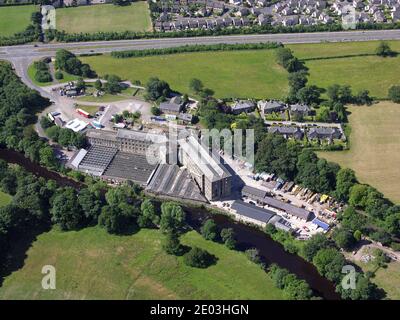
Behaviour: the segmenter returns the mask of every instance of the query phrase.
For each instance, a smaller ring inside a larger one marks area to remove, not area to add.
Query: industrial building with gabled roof
[[[231,193],[232,176],[231,175],[222,162],[219,156],[211,152],[196,138],[192,136],[189,136],[185,138],[178,140],[179,150],[179,162],[188,169],[192,177],[196,182],[207,199],[212,200],[217,200],[229,196]]]
[[[273,211],[262,208],[245,202],[241,200],[235,200],[231,206],[231,209],[235,211],[237,216],[239,216],[240,220],[251,223],[261,225],[266,225],[275,214]]]

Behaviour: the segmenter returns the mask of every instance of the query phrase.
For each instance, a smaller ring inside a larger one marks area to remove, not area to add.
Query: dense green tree
[[[171,90],[167,82],[161,80],[157,78],[150,78],[146,85],[147,94],[147,98],[154,101],[160,98],[165,98],[169,96],[171,92]]]
[[[249,248],[251,249],[247,249],[245,252],[246,257],[251,261],[262,266],[263,266],[262,260],[260,254],[259,255],[259,250],[255,248]]]
[[[90,221],[97,221],[101,211],[101,209],[103,205],[102,197],[100,193],[95,191],[88,188],[84,188],[79,191],[78,196],[78,201],[83,211],[85,217]]]
[[[356,241],[352,232],[351,231],[344,228],[336,228],[333,234],[333,238],[335,242],[338,247],[347,250],[351,249],[354,245]]]
[[[220,236],[222,240],[227,247],[232,250],[235,249],[236,245],[236,242],[234,230],[231,228],[223,228],[221,231]]]
[[[180,256],[184,254],[184,248],[181,244],[179,240],[179,235],[173,232],[167,232],[165,240],[163,244],[163,249],[169,254],[173,255]]]
[[[103,86],[102,81],[99,79],[97,79],[94,84],[95,89],[99,91],[102,90]]]
[[[104,91],[110,94],[116,94],[121,92],[122,88],[121,83],[120,85],[121,80],[118,76],[114,75],[108,75],[106,79],[107,81],[104,86]]]
[[[215,262],[215,257],[213,256],[205,250],[202,249],[197,247],[193,247],[190,251],[185,254],[184,255],[184,261],[186,265],[197,268],[206,268]]]
[[[354,288],[344,289],[340,283],[335,289],[341,294],[342,299],[361,300],[372,300],[381,299],[382,295],[376,284],[372,283],[369,278],[357,272],[357,277],[355,282],[356,286],[355,290]]]
[[[196,93],[198,93],[203,90],[204,87],[202,82],[198,79],[194,78],[190,80],[189,85],[189,89]]]
[[[336,176],[336,184],[335,197],[342,201],[348,201],[349,197],[350,190],[357,182],[357,180],[355,174],[353,170],[348,168],[341,168],[338,172]]]
[[[332,246],[331,242],[327,238],[325,235],[321,234],[317,234],[313,236],[304,244],[302,251],[304,256],[308,261],[312,261],[314,257],[317,253],[320,250],[324,248],[328,248]]]
[[[288,77],[289,84],[290,90],[294,92],[295,93],[301,89],[301,88],[305,87],[308,81],[307,77],[308,75],[307,71],[306,70],[303,70],[295,72],[289,74]]]
[[[208,240],[215,241],[217,240],[218,234],[218,228],[214,220],[212,219],[207,219],[201,228],[201,233],[204,238]]]
[[[309,149],[303,149],[303,150],[298,157],[297,164],[297,169],[298,173],[294,181],[314,191],[325,193],[330,193],[335,189],[336,185],[336,175],[339,170],[339,166],[334,163],[328,162],[324,159],[319,159],[313,151]]]
[[[370,234],[370,238],[375,241],[382,243],[384,245],[388,245],[391,243],[392,239],[391,235],[387,232],[383,230],[379,230]]]
[[[335,282],[339,282],[342,276],[342,269],[346,262],[343,256],[337,249],[333,248],[325,248],[319,250],[316,254],[313,259],[313,263],[316,267],[320,274],[330,280]]]
[[[312,291],[310,287],[306,281],[302,280],[295,278],[297,279],[291,279],[291,281],[288,281],[287,286],[286,284],[284,293],[288,300],[307,300],[311,298],[312,296]]]
[[[349,204],[355,207],[362,208],[364,208],[366,205],[369,189],[369,186],[362,184],[355,184],[350,188],[349,199]]]
[[[321,90],[316,86],[314,85],[307,85],[299,90],[296,95],[297,98],[301,103],[310,105],[311,104],[318,104],[320,101]]]
[[[389,43],[385,41],[381,41],[376,49],[376,55],[383,57],[387,57],[394,56],[396,53],[391,49]]]
[[[330,108],[328,107],[321,106],[318,110],[317,108],[315,120],[319,122],[329,122],[331,119]]]
[[[179,232],[186,224],[185,220],[186,216],[184,211],[183,211],[182,207],[172,202],[163,202],[161,206],[161,211],[160,228],[164,233],[169,232]]]
[[[74,189],[69,187],[67,187],[57,192],[53,200],[51,209],[52,219],[53,223],[58,224],[62,230],[72,230],[76,229],[81,226],[83,213],[78,201],[76,193]]]
[[[101,212],[98,218],[98,222],[100,226],[104,227],[108,233],[115,234],[122,234],[128,229],[128,225],[132,224],[130,217],[125,214],[120,208],[108,205],[102,207]]]
[[[400,212],[396,212],[398,213],[393,213],[386,216],[384,222],[384,226],[386,231],[391,234],[397,237],[399,237],[400,235]]]
[[[255,157],[255,167],[256,171],[260,172],[264,171],[276,174],[284,179],[293,180],[296,174],[296,163],[299,150],[298,146],[290,143],[282,136],[273,134],[267,134],[263,140],[258,144],[258,148]]]
[[[400,103],[400,85],[394,85],[389,88],[388,95],[389,99],[396,103]]]
[[[141,227],[147,227],[145,228],[151,227],[157,225],[159,225],[160,221],[160,218],[156,211],[154,204],[152,203],[150,199],[146,199],[142,202],[141,207],[141,213],[138,219],[138,225]]]
[[[341,221],[341,225],[346,228],[353,231],[358,230],[362,231],[367,223],[367,219],[365,215],[356,211],[354,207],[350,206],[338,215],[338,219]]]

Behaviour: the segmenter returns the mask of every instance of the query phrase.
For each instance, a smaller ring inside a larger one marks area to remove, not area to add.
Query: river
[[[333,283],[321,276],[313,265],[297,255],[286,252],[281,244],[273,240],[263,232],[255,228],[239,223],[234,222],[228,217],[224,215],[211,213],[205,209],[185,207],[187,214],[188,222],[194,229],[198,230],[205,219],[212,218],[220,228],[233,228],[239,245],[239,250],[245,250],[249,248],[257,248],[262,258],[268,263],[274,263],[286,269],[295,274],[300,278],[306,280],[314,291],[325,299],[330,300],[337,300],[341,298],[335,291]],[[23,167],[28,171],[38,176],[54,180],[61,186],[70,186],[78,189],[82,188],[83,184],[45,168],[32,162],[19,152],[0,148],[0,158],[10,163],[17,164]]]

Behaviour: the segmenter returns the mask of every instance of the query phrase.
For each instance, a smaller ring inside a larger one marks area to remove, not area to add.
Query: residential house
[[[308,139],[313,140],[313,139],[326,140],[332,141],[335,139],[341,139],[342,137],[342,133],[338,128],[334,127],[318,127],[316,128],[312,128],[309,130],[307,135]]]
[[[287,139],[290,138],[298,139],[302,139],[304,134],[302,130],[298,127],[290,126],[271,126],[267,128],[269,133],[279,134],[283,136],[283,137]]]
[[[184,103],[181,96],[176,96],[172,98],[167,102],[162,102],[159,107],[161,111],[162,112],[168,114],[179,114],[182,110],[184,106]]]
[[[254,111],[256,106],[254,102],[248,100],[246,101],[242,101],[242,100],[234,103],[231,107],[231,112],[234,114],[240,114],[244,112],[247,113]]]
[[[307,116],[310,114],[311,110],[311,109],[308,105],[302,104],[294,104],[289,106],[291,115],[295,115]]]
[[[280,101],[273,100],[265,101],[259,100],[261,101],[258,101],[257,105],[260,111],[263,115],[268,114],[270,114],[274,112],[283,112],[287,107],[288,106],[284,103]]]

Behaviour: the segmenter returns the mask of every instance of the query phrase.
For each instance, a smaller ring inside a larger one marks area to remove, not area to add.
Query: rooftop
[[[262,208],[256,206],[245,202],[240,200],[235,200],[231,206],[231,208],[241,215],[264,223],[268,223],[269,220],[274,216],[275,216],[275,213],[269,210]]]
[[[219,180],[219,179],[231,176],[229,172],[217,157],[217,155],[211,153],[207,150],[205,146],[200,143],[195,137],[190,136],[185,139],[179,140],[179,144],[183,151],[188,154],[207,178],[213,181]]]
[[[305,209],[297,207],[293,205],[284,202],[273,198],[268,196],[263,199],[264,203],[270,206],[281,210],[298,217],[302,219],[308,220],[311,214],[311,212]]]

